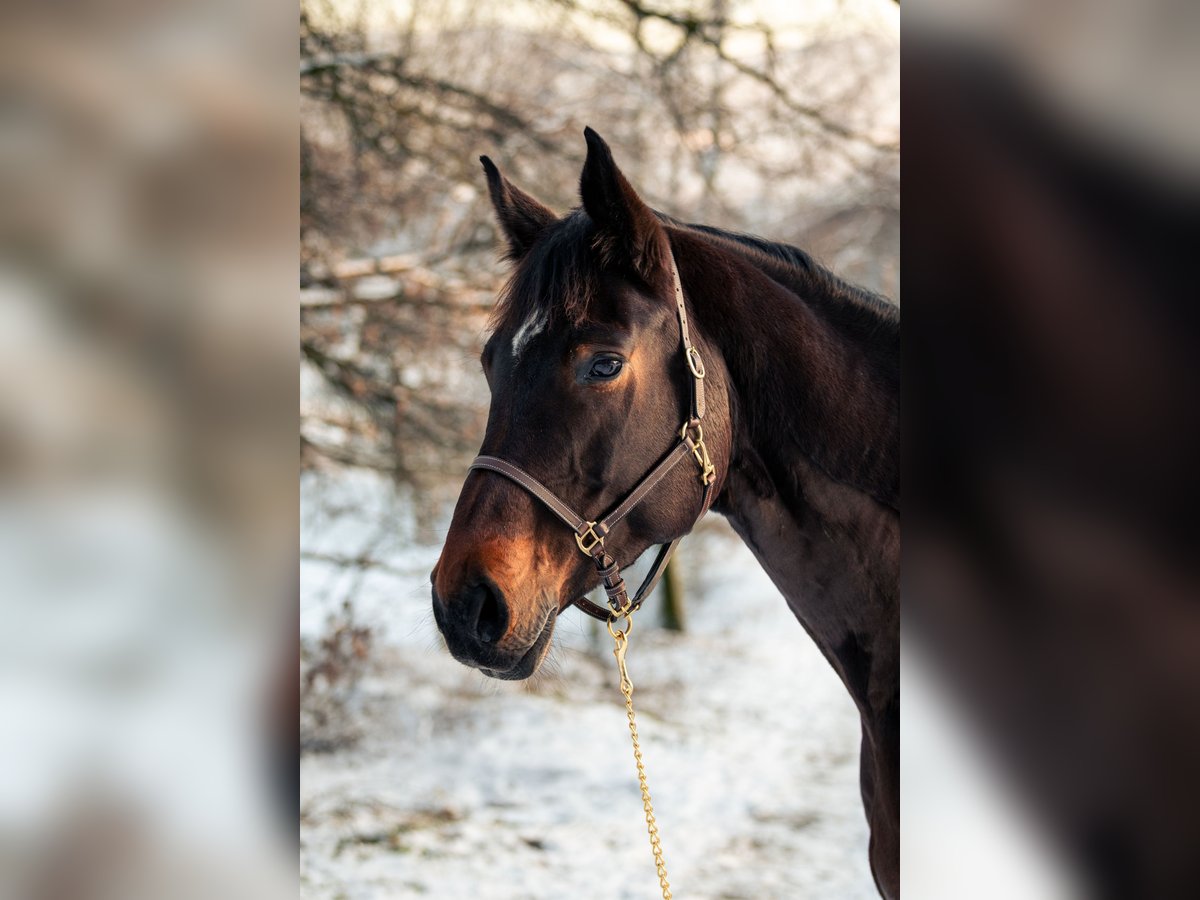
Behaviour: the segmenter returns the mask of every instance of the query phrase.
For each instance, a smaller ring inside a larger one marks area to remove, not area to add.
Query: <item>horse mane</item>
[[[899,383],[900,310],[897,305],[883,296],[841,278],[815,261],[810,254],[790,244],[769,241],[755,235],[686,222],[658,212],[659,218],[669,226],[699,237],[708,243],[742,256],[786,289],[800,298],[848,340],[863,348],[876,370],[895,386]]]
[[[809,253],[790,244],[770,241],[753,234],[722,229],[712,226],[686,222],[656,211],[658,218],[670,226],[701,234],[714,239],[718,244],[750,258],[754,261],[768,263],[773,269],[790,268],[796,273],[820,281],[834,293],[842,295],[856,306],[863,306],[887,322],[899,324],[899,311],[897,305],[885,297],[841,278],[817,263]]]

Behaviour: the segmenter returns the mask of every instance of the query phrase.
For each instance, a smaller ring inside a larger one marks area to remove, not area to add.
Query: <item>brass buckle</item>
[[[699,477],[702,485],[707,486],[715,480],[715,468],[712,464],[705,444],[701,425],[697,422],[696,424],[685,423],[680,432],[681,438],[686,440],[690,439],[692,443],[691,452],[700,469]],[[694,436],[689,435],[689,429],[694,429]]]
[[[612,599],[609,600],[609,619],[610,623],[620,619],[629,619],[631,622],[631,615],[633,611],[633,600],[626,595],[626,599],[624,604],[620,606],[615,605]]]
[[[575,540],[581,552],[590,557],[593,555],[592,551],[603,543],[603,537],[594,531],[595,521],[586,522],[587,528],[583,533],[575,532]],[[586,546],[584,541],[589,541]]]
[[[689,346],[686,351],[685,356],[689,369],[695,378],[699,380],[703,380],[705,376],[706,372],[702,359],[694,346]]]

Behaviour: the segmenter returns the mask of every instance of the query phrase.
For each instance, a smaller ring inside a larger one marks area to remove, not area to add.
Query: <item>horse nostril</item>
[[[481,643],[495,643],[505,634],[508,624],[508,610],[498,590],[488,582],[478,585],[475,589],[480,595],[479,611],[475,626],[476,636]]]

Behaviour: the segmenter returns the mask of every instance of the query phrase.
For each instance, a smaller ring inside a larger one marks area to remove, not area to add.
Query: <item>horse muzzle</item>
[[[510,601],[491,579],[481,578],[467,583],[452,595],[444,597],[439,594],[436,576],[432,592],[432,606],[435,620],[452,656],[461,663],[478,669],[490,677],[506,680],[526,679],[535,672],[547,653],[553,632],[557,608],[552,604],[537,612],[530,611],[515,623]]]

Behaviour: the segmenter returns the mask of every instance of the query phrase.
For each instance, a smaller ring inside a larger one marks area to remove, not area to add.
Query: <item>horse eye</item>
[[[589,373],[589,378],[601,380],[611,379],[617,375],[621,370],[623,363],[621,359],[614,357],[604,357],[595,360],[592,364]]]

